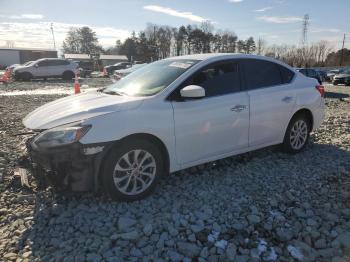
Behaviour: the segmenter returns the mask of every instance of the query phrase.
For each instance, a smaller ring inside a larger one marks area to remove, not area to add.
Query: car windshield
[[[165,88],[187,70],[196,63],[200,60],[178,59],[167,59],[152,63],[142,67],[126,76],[126,77],[115,83],[109,86],[102,91],[105,93],[112,94],[116,94],[132,96],[150,96],[155,94],[159,92]]]
[[[27,66],[33,63],[35,61],[29,61],[25,63],[24,62],[24,66]]]

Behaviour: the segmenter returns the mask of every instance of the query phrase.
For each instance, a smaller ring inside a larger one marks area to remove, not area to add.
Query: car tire
[[[282,146],[283,151],[285,152],[294,154],[299,152],[303,150],[307,144],[308,142],[311,129],[310,120],[303,114],[298,114],[292,118],[287,128]]]
[[[72,80],[75,76],[75,74],[71,71],[66,71],[62,74],[62,78],[65,80]]]
[[[103,187],[111,197],[113,200],[128,201],[132,201],[139,200],[144,198],[153,192],[160,178],[164,172],[165,167],[162,155],[160,149],[151,142],[144,140],[129,140],[121,143],[106,156],[102,172],[102,181]]]
[[[33,75],[31,73],[27,72],[23,72],[20,77],[23,81],[30,81],[33,77]]]

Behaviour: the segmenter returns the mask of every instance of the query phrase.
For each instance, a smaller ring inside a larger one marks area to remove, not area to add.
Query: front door
[[[247,92],[241,90],[240,76],[238,63],[233,61],[228,61],[208,66],[200,70],[182,84],[175,92],[188,85],[198,85],[204,88],[206,93],[205,97],[200,99],[195,99],[172,101],[174,116],[177,160],[183,165],[207,159],[237,150],[248,146],[249,108],[249,101]]]

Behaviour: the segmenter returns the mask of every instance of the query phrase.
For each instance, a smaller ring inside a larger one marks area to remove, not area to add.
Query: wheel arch
[[[105,159],[109,152],[110,152],[115,148],[128,141],[137,139],[142,140],[150,141],[154,144],[160,149],[162,156],[164,156],[166,173],[168,173],[170,169],[170,158],[168,150],[165,144],[161,139],[156,136],[152,134],[146,133],[135,133],[122,138],[111,143],[101,156],[97,159],[98,167],[95,172],[94,183],[95,191],[96,191],[101,181],[101,175],[103,171],[104,163]]]
[[[306,118],[308,119],[310,126],[310,131],[309,129],[310,133],[313,129],[314,121],[314,117],[311,110],[310,110],[306,108],[303,108],[299,109],[294,113],[289,122],[289,123],[296,117],[302,115],[306,116]]]

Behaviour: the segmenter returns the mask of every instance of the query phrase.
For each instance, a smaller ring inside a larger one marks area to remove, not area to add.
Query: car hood
[[[16,71],[23,69],[26,69],[30,66],[17,65],[19,66],[15,66],[14,69]]]
[[[334,76],[336,77],[334,78],[341,78],[350,77],[350,74],[339,74]]]
[[[101,92],[94,91],[91,91],[78,95],[74,95],[59,99],[44,105],[35,110],[26,116],[23,120],[25,127],[30,129],[37,130],[47,129],[66,124],[87,119],[109,113],[132,109],[137,107],[142,103],[143,99],[140,97],[132,97],[106,94]]]

